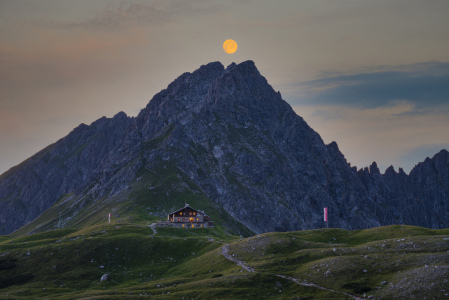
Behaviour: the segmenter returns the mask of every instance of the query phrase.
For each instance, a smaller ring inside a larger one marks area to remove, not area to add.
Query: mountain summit
[[[323,227],[322,213],[323,207],[329,207],[330,226],[353,229],[401,223],[437,228],[449,227],[449,153],[445,150],[419,164],[407,175],[401,169],[398,173],[391,167],[382,175],[374,162],[370,167],[358,171],[347,163],[335,142],[325,145],[319,135],[305,123],[267,82],[251,60],[238,64],[233,63],[225,69],[221,63],[215,62],[202,66],[192,73],[184,73],[152,99],[136,118],[129,118],[122,112],[109,119],[104,117],[87,126],[82,124],[66,136],[0,176],[0,234],[7,234],[22,227],[24,233],[103,222],[107,214],[112,213],[115,219],[123,221],[158,219],[187,202],[201,209],[207,209],[211,217],[234,233],[248,235],[253,233],[319,228]]]

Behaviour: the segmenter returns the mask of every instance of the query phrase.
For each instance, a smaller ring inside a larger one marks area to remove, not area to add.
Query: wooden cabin
[[[187,204],[184,207],[173,212],[168,215],[168,220],[165,222],[160,222],[159,226],[165,226],[187,228],[185,227],[194,228],[209,228],[214,226],[214,223],[210,221],[210,217],[203,211],[194,209]]]

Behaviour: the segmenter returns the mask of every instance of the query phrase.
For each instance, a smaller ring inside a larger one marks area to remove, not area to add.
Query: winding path
[[[344,292],[340,292],[329,288],[324,287],[311,283],[301,282],[296,278],[278,274],[272,274],[272,275],[289,280],[297,284],[302,286],[313,287],[332,292],[336,293],[343,294],[356,300],[362,300],[363,298],[350,294]],[[258,273],[258,272],[254,270],[255,269],[245,264],[244,262],[237,259],[229,254],[229,244],[226,244],[226,245],[222,247],[222,251],[221,252],[225,258],[235,263],[240,266],[245,270],[249,272],[251,272]]]
[[[147,226],[150,227],[152,230],[155,236],[156,233],[157,235],[156,227],[156,223],[153,223]]]
[[[226,244],[226,245],[222,247],[222,253],[225,258],[236,263],[236,264],[241,266],[244,269],[249,272],[253,272],[258,273],[251,267],[246,265],[244,262],[240,261],[228,254],[229,248],[229,244]]]

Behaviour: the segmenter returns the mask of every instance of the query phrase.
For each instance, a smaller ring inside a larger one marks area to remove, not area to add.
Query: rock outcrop
[[[67,136],[0,176],[0,234],[6,234],[33,220],[65,195],[71,194],[79,199],[87,195],[95,200],[120,194],[136,181],[140,170],[156,170],[161,164],[175,166],[178,173],[187,178],[218,207],[222,208],[234,218],[255,232],[281,231],[318,228],[323,227],[322,210],[324,206],[329,207],[331,226],[353,229],[400,223],[436,228],[449,227],[449,153],[445,150],[419,164],[407,175],[400,168],[398,173],[391,167],[382,175],[375,163],[359,171],[349,165],[335,142],[325,145],[319,135],[305,123],[260,74],[251,60],[237,65],[233,63],[225,69],[220,63],[215,62],[201,67],[193,73],[185,73],[154,97],[136,118],[129,118],[122,112],[110,119],[102,118],[89,126],[82,124]]]

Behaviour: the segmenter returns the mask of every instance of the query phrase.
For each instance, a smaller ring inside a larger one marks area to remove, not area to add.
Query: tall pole
[[[328,208],[326,207],[324,207],[324,223],[325,221],[328,229]]]
[[[109,213],[109,224],[111,220],[111,213]]]

